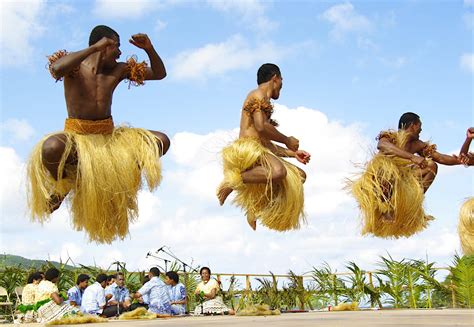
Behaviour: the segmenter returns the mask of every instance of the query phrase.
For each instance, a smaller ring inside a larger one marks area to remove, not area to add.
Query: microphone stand
[[[161,251],[177,261],[183,265],[183,270],[185,282],[185,286],[187,284],[188,280],[188,275],[186,269],[186,267],[190,268],[192,270],[189,272],[198,272],[197,269],[187,264],[177,257],[170,251],[166,251],[164,248],[166,247],[164,246],[159,250],[157,252]],[[186,312],[189,312],[189,301],[186,301]],[[201,304],[201,310],[203,310],[203,306]]]
[[[169,262],[169,260],[162,258],[158,256],[151,254],[153,253],[148,252],[146,256],[146,258],[151,257],[156,259],[163,260],[165,263],[166,266],[167,262]],[[163,267],[162,267],[158,265],[157,265],[162,271],[163,269]],[[165,270],[166,272],[166,269]]]
[[[117,304],[117,310],[116,315],[118,318],[120,314],[120,310],[119,292],[118,288],[117,281],[116,281],[116,285],[114,293],[115,293]],[[122,264],[118,261],[115,262],[116,266],[116,273],[117,271],[116,279],[118,278],[119,269],[121,265]]]

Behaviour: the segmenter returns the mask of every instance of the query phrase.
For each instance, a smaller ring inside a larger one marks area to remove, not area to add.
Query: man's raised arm
[[[56,79],[59,79],[69,74],[80,65],[82,61],[95,52],[100,51],[104,49],[108,46],[116,43],[114,40],[104,37],[101,40],[85,49],[76,52],[72,52],[63,57],[60,58],[51,64],[50,68],[51,72]]]
[[[150,40],[146,34],[139,33],[131,36],[130,43],[144,50],[147,54],[149,58],[151,67],[146,69],[145,80],[160,80],[166,78],[166,70],[164,64],[162,60],[154,48]]]

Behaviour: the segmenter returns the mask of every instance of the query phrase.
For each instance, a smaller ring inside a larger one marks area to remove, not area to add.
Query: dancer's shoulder
[[[263,93],[258,90],[254,90],[249,93],[244,103],[243,110],[248,111],[246,112],[252,113],[256,111],[267,111],[270,107],[271,109],[271,104],[269,100],[267,99]]]

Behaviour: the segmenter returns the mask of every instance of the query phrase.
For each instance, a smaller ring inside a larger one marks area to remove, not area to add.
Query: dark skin
[[[406,128],[406,130],[410,136],[404,148],[400,148],[393,144],[386,138],[381,138],[378,143],[378,149],[384,154],[397,156],[412,161],[417,168],[414,172],[421,177],[423,187],[425,192],[429,189],[436,176],[438,167],[437,164],[450,165],[458,165],[462,163],[457,156],[443,154],[436,151],[431,155],[432,161],[427,161],[422,155],[422,151],[426,146],[428,144],[418,139],[421,132],[421,121],[418,122],[413,124]]]
[[[242,109],[239,138],[252,137],[258,138],[262,144],[278,157],[289,157],[294,158],[301,163],[306,164],[310,161],[311,156],[308,152],[299,149],[299,140],[292,136],[287,136],[278,131],[276,127],[271,124],[270,118],[260,111],[255,111],[251,117]],[[283,163],[273,156],[267,156],[269,168],[258,165],[246,171],[241,173],[242,181],[247,184],[251,184],[266,183],[269,174],[273,182],[280,182],[286,178],[287,171]],[[274,75],[270,80],[259,85],[257,89],[253,90],[248,94],[243,107],[251,100],[255,99],[267,101],[279,98],[283,80],[282,76]],[[233,190],[233,189],[222,182],[217,191],[217,196],[221,206]],[[248,223],[253,230],[256,230],[256,217],[251,216],[247,216]],[[307,179],[304,171],[297,167],[303,182]],[[283,147],[274,142],[286,145]]]
[[[462,146],[460,153],[460,158],[463,164],[467,166],[473,166],[474,164],[474,155],[471,153],[469,153],[469,149],[471,144],[471,142],[474,137],[474,127],[472,127],[467,130],[466,134],[466,138]]]
[[[413,164],[415,168],[414,171],[416,175],[420,177],[425,194],[433,182],[436,176],[438,168],[437,164],[450,165],[457,165],[462,163],[459,158],[455,156],[450,156],[434,151],[431,156],[432,160],[426,160],[422,155],[422,151],[428,145],[419,139],[419,136],[422,130],[422,125],[421,120],[408,126],[405,130],[409,133],[409,137],[404,147],[401,148],[390,142],[389,138],[381,138],[378,143],[377,147],[379,151],[387,155],[391,155],[410,160]],[[390,198],[392,190],[389,185],[383,185],[385,198]],[[382,215],[382,219],[388,221],[393,221],[393,212],[387,212]]]
[[[52,71],[57,78],[64,77],[64,86],[67,109],[69,118],[92,120],[101,120],[110,118],[113,93],[118,84],[125,79],[130,78],[127,63],[115,61],[121,56],[119,36],[110,38],[104,37],[96,43],[82,50],[71,53],[57,60],[51,67]],[[155,50],[148,36],[140,33],[131,36],[130,43],[141,49],[145,50],[149,58],[150,66],[146,68],[145,80],[160,80],[166,77],[166,70],[160,57]],[[62,132],[49,137],[44,143],[42,149],[43,163],[47,169],[57,181],[58,177],[58,166],[65,149],[66,136]],[[156,131],[149,131],[157,137],[157,142],[163,155],[168,151],[170,144],[169,138],[163,133]],[[50,202],[51,212],[60,207],[63,198],[53,194]],[[78,163],[74,149],[65,162],[73,165]],[[79,67],[79,72],[70,77],[70,73]]]

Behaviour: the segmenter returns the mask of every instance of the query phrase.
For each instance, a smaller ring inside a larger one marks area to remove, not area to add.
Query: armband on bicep
[[[261,100],[257,99],[254,98],[254,99],[249,100],[244,107],[243,110],[249,114],[250,115],[251,115],[256,112],[261,112],[262,110],[262,105]]]
[[[137,57],[135,56],[131,56],[127,61],[128,78],[127,79],[130,89],[130,85],[137,86],[144,85],[145,78],[146,76],[146,72],[148,65],[145,61],[139,62],[137,61]]]
[[[397,132],[390,130],[388,131],[384,131],[380,132],[378,136],[376,138],[377,141],[380,141],[381,139],[385,139],[391,143],[394,144],[398,143],[397,142]]]
[[[421,155],[426,158],[428,158],[432,157],[433,153],[436,152],[437,148],[436,144],[427,144],[421,151]]]
[[[55,75],[53,70],[52,67],[55,62],[59,59],[69,54],[66,50],[59,50],[47,57],[48,59],[48,69],[51,75],[56,81],[60,81],[63,80],[63,77],[59,77]],[[74,77],[79,71],[79,67],[75,67],[68,75],[70,77]]]

